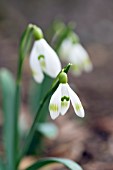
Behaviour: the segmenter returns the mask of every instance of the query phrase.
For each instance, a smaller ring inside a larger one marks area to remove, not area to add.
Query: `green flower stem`
[[[14,135],[12,141],[14,145],[13,156],[14,154],[14,170],[16,169],[17,160],[18,156],[18,143],[19,139],[18,126],[18,119],[20,104],[20,98],[21,84],[22,72],[24,60],[28,53],[31,45],[32,37],[35,36],[33,37],[37,40],[43,37],[43,33],[42,33],[40,28],[39,28],[34,25],[30,24],[27,28],[23,34],[20,42],[19,55],[18,68],[17,73],[16,88],[15,95],[14,112],[15,113],[14,116],[15,116],[14,119],[15,120],[14,125]]]
[[[13,149],[14,159],[16,159],[12,161],[14,161],[14,168],[15,166],[14,170],[16,169],[16,164],[18,156],[17,157],[18,149],[18,143],[19,139],[18,128],[18,119],[20,104],[20,98],[21,84],[22,70],[23,62],[26,56],[30,46],[32,34],[32,30],[33,30],[32,28],[28,26],[23,35],[20,42],[19,57],[18,65],[17,76],[16,85],[15,96],[14,111],[15,114],[13,115],[15,116],[14,119],[15,120],[14,123],[14,135],[12,141],[14,145],[14,151]]]
[[[54,81],[54,82],[52,86],[52,87],[45,96],[43,100],[41,101],[38,109],[34,120],[32,126],[26,139],[24,149],[23,149],[21,154],[20,155],[19,159],[17,163],[17,167],[18,166],[20,162],[23,157],[27,152],[30,146],[32,139],[34,135],[35,130],[37,123],[37,121],[38,123],[41,117],[41,110],[43,107],[46,101],[53,93],[57,88],[59,84],[59,79],[58,79],[60,72]],[[71,65],[72,64],[68,64],[64,69],[61,70],[66,73],[67,73]]]
[[[38,109],[33,123],[29,133],[26,139],[25,145],[23,150],[21,154],[18,162],[17,163],[17,167],[19,163],[22,158],[27,152],[31,143],[35,130],[35,126],[37,125],[37,121],[38,123],[41,117],[41,113],[40,115],[41,111],[41,110],[45,103],[48,97],[52,95],[52,94],[58,86],[59,84],[59,82],[57,82],[57,83],[53,89],[48,91],[49,92],[45,95],[44,99],[40,102],[40,105]]]
[[[32,107],[31,108],[31,114],[32,112],[34,116],[37,110],[38,107],[39,109],[39,106],[37,106],[37,103],[41,103],[40,102],[44,97],[45,95],[51,87],[52,81],[53,83],[53,78],[51,78],[45,74],[44,77],[44,81],[40,84],[38,84],[34,82],[31,83],[33,83],[32,86],[33,84],[35,85],[31,87],[35,87],[31,90],[31,95],[29,103]],[[32,139],[31,144],[29,148],[27,153],[28,155],[31,154],[41,154],[42,148],[42,144],[43,140],[42,140],[44,136],[40,134],[41,133],[37,131],[37,129],[36,127],[34,135]],[[41,119],[40,117],[39,123],[46,122],[46,121],[48,117],[48,107],[50,98],[48,98],[46,102],[44,107],[42,109],[40,115],[41,113]],[[38,143],[36,142],[38,139]],[[37,149],[38,147],[38,151]]]
[[[54,48],[57,53],[64,39],[67,37],[71,30],[70,27],[67,27],[63,29],[65,30],[62,31],[62,33],[58,39],[56,43]]]
[[[66,25],[62,22],[58,22],[55,24],[54,22],[53,27],[57,27],[55,28],[57,29],[54,28],[54,33],[55,31],[54,35],[55,33],[54,37],[56,37],[56,41],[54,45],[54,48],[57,53],[58,53],[60,47],[62,43],[67,37],[71,37],[72,39],[72,41],[75,45],[75,43],[79,43],[79,41],[80,41],[78,36],[76,36],[78,35],[74,33],[74,28],[76,27],[72,24],[74,23],[68,23],[70,24]]]
[[[14,117],[14,121],[15,119],[14,124],[14,135],[12,141],[14,145],[13,149],[13,153],[14,157],[13,155],[14,161],[13,159],[14,163],[14,167],[16,167],[17,156],[18,150],[18,117],[20,102],[20,84],[17,83],[16,86],[15,99],[14,112],[15,112]],[[15,168],[13,169],[15,170]]]
[[[33,31],[33,27],[30,25],[28,25],[27,29],[25,31],[22,36],[20,43],[19,54],[18,68],[17,77],[17,83],[20,83],[21,81],[22,74],[22,70],[23,62],[25,58],[28,54],[29,49],[30,49],[32,38]]]

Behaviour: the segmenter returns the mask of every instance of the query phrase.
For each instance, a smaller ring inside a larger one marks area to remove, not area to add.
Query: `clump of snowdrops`
[[[91,70],[92,66],[87,53],[79,43],[75,44],[74,40],[76,36],[72,31],[63,39],[58,48],[55,52],[45,39],[43,33],[41,29],[35,25],[29,24],[22,35],[20,42],[19,49],[18,61],[17,76],[16,81],[13,76],[12,73],[5,68],[0,68],[0,84],[2,96],[2,105],[4,120],[3,128],[4,154],[0,158],[0,170],[17,170],[21,161],[28,153],[32,154],[32,141],[36,139],[34,137],[38,127],[43,127],[45,123],[47,119],[48,109],[49,109],[51,119],[56,119],[60,115],[65,115],[71,103],[76,114],[80,117],[84,117],[85,113],[83,107],[79,98],[77,94],[73,91],[68,83],[68,78],[67,74],[71,66],[73,67],[76,74],[81,73],[82,70]],[[36,95],[32,96],[32,91],[31,89],[32,102],[33,104],[29,111],[35,112],[32,124],[30,129],[26,133],[22,147],[21,145],[21,139],[19,131],[19,117],[21,102],[22,75],[25,58],[29,56],[29,63],[35,84],[35,91]],[[35,170],[47,165],[48,164],[57,162],[65,165],[68,169],[75,170],[83,170],[76,162],[63,158],[58,158],[52,157],[50,158],[43,158],[34,163],[30,166],[25,169],[30,170]],[[68,62],[66,66],[63,69],[58,54],[62,57],[61,58]],[[43,126],[39,126],[42,122]],[[45,134],[49,133],[49,129]],[[47,128],[47,122],[45,126]]]

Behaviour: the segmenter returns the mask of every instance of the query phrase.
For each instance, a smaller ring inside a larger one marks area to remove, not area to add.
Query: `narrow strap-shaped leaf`
[[[2,159],[0,157],[0,170],[5,170],[5,166]]]
[[[41,84],[37,84],[37,83],[33,81],[31,82],[29,97],[29,103],[30,109],[32,114],[35,114],[39,106],[40,102],[43,98],[49,89],[50,89],[53,79],[46,75],[45,76],[44,80]],[[30,154],[37,153],[37,147],[38,149],[38,153],[40,153],[42,149],[42,142],[43,136],[36,130],[38,129],[36,129],[32,139],[31,144],[29,148],[27,153]],[[49,109],[48,111],[49,98],[48,97],[47,101],[41,111],[41,116],[39,122],[45,122],[47,120],[48,116]],[[37,141],[38,139],[38,143]]]
[[[7,167],[8,168],[12,170],[14,169],[14,163],[13,165],[14,159],[14,152],[13,147],[14,149],[13,145],[14,145],[13,141],[14,131],[15,130],[13,126],[14,124],[14,101],[15,87],[15,83],[12,75],[9,71],[5,69],[1,69],[0,72],[0,84],[2,93],[3,105],[4,121],[4,134],[3,132],[4,136],[5,146],[6,153]]]
[[[29,105],[31,113],[34,114],[36,113],[37,109],[39,106],[40,102],[43,98],[47,92],[50,88],[53,81],[53,79],[46,75],[43,77],[45,77],[43,82],[41,84],[37,84],[34,80],[32,81],[31,82],[29,92]],[[48,112],[48,106],[43,108],[45,109],[42,111],[43,116],[41,116],[45,118],[41,118],[45,120],[47,116],[45,116],[45,112]],[[43,120],[42,121],[43,123]]]
[[[73,170],[83,170],[77,163],[71,160],[62,158],[57,158],[51,157],[53,158],[47,158],[41,159],[29,167],[25,169],[28,170],[37,170],[42,167],[52,163],[60,163],[67,167],[68,169]]]

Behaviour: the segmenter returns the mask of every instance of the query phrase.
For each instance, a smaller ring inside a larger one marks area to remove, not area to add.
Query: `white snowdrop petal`
[[[89,56],[87,52],[81,44],[76,44],[76,47],[78,55],[81,61],[81,63],[83,70],[87,72],[92,71],[93,67],[93,66],[89,57]]]
[[[88,55],[87,51],[84,49],[82,45],[78,43],[79,44],[75,44],[77,52],[81,58],[81,61],[85,59],[86,59],[86,58]]]
[[[51,118],[54,119],[55,119],[59,116],[61,107],[60,105],[61,101],[60,102],[61,98],[61,84],[60,84],[57,89],[52,96],[50,100],[49,109]]]
[[[70,54],[70,59],[72,62],[73,63],[78,65],[82,65],[82,62],[87,58],[85,57],[87,54],[83,48],[80,44],[73,44],[73,46],[72,50]]]
[[[68,58],[70,54],[70,52],[72,48],[72,43],[70,39],[68,38],[66,38],[62,43],[59,50],[59,54],[61,59],[65,61],[68,61]]]
[[[80,65],[78,64],[81,64],[81,61],[80,52],[78,48],[78,45],[77,44],[73,44],[72,49],[70,52],[70,59],[72,63]]]
[[[80,66],[76,64],[73,64],[71,67],[71,69],[74,75],[79,76],[82,74],[82,70]]]
[[[84,70],[87,72],[89,72],[93,70],[93,66],[91,61],[90,60],[89,55],[86,60],[85,60],[83,64],[84,66]]]
[[[29,62],[30,60],[30,65],[32,72],[34,78],[36,82],[41,83],[43,81],[44,77],[42,70],[40,66],[40,64],[38,60],[38,56],[39,54],[36,49],[36,43],[34,43],[34,45],[30,55],[30,59]]]
[[[70,104],[70,100],[68,91],[67,86],[67,84],[61,84],[61,115],[65,115],[65,114],[69,108]]]
[[[78,46],[74,44],[72,49],[70,53],[69,60],[69,62],[73,64],[74,70],[72,71],[76,74],[74,75],[80,75],[80,73],[81,73],[83,69],[82,66],[81,57],[77,47],[75,46]]]
[[[76,114],[80,117],[84,117],[85,114],[84,111],[83,107],[79,98],[76,94],[70,87],[71,86],[67,85],[68,86],[69,96],[70,94],[70,99],[72,103],[72,105]]]
[[[46,66],[44,70],[45,73],[54,78],[55,77],[56,77],[61,70],[61,64],[59,59],[56,53],[49,45],[45,40],[45,46],[46,50],[44,50],[44,53]]]
[[[42,58],[44,59],[39,60],[42,70],[51,77],[53,77],[53,78],[57,76],[57,75],[61,70],[61,64],[59,59],[56,53],[49,45],[44,39],[41,39],[35,42],[35,48],[39,55],[44,57]]]
[[[42,39],[35,41],[34,45],[35,49],[39,54],[40,55],[44,53],[45,45],[45,41],[42,37]]]
[[[45,63],[45,67],[42,68],[44,72],[50,76],[50,77],[54,77],[53,78],[57,76],[57,75],[61,70],[61,64],[59,59],[56,53],[44,39],[41,39],[37,42],[36,47],[37,45],[37,50],[39,53],[39,54],[44,56]]]

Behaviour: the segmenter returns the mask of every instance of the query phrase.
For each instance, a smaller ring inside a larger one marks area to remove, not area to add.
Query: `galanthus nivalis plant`
[[[20,41],[19,52],[17,76],[16,81],[11,73],[6,69],[0,69],[0,85],[2,93],[3,99],[4,124],[3,138],[4,138],[4,156],[0,157],[0,170],[18,170],[21,162],[23,158],[27,155],[33,139],[36,130],[40,123],[40,119],[42,115],[42,111],[48,99],[50,99],[49,109],[51,114],[52,119],[58,118],[59,114],[64,115],[67,111],[71,102],[73,106],[75,112],[79,117],[84,117],[84,110],[80,101],[78,97],[73,90],[69,87],[68,81],[67,74],[70,68],[71,64],[68,64],[65,68],[61,69],[60,61],[56,53],[49,45],[43,37],[43,34],[41,29],[35,25],[30,24],[25,30]],[[37,111],[33,120],[31,127],[24,140],[21,142],[21,138],[19,132],[18,126],[19,122],[19,115],[21,103],[21,98],[22,74],[24,62],[29,53],[30,53],[30,66],[33,74],[34,79],[39,83],[43,83],[42,82],[44,78],[44,73],[53,78],[55,78],[51,86],[48,90],[47,94],[42,98],[40,102],[37,103]],[[82,170],[82,168],[75,162],[68,159],[62,158],[48,157],[50,158],[43,158],[38,160],[30,165],[26,167],[26,170],[35,170],[39,169],[48,164],[53,163],[60,163],[67,167],[68,169],[73,170]],[[31,53],[30,52],[31,47],[33,38],[35,39],[33,47]],[[19,145],[23,142],[22,146]]]

